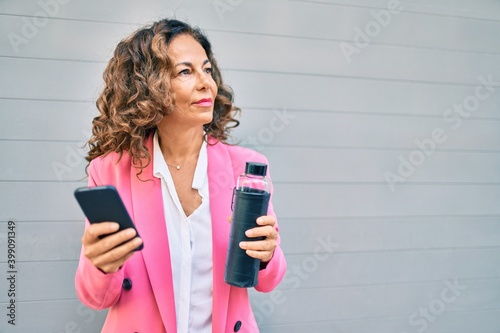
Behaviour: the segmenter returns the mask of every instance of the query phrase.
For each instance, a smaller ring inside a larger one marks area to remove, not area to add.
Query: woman
[[[172,332],[259,332],[250,306],[246,289],[229,286],[223,280],[230,225],[232,191],[237,177],[244,172],[245,161],[267,162],[264,156],[250,150],[225,144],[230,128],[239,125],[232,115],[239,110],[232,103],[232,91],[224,85],[208,40],[199,30],[177,20],[162,20],[138,31],[119,43],[104,73],[105,87],[97,102],[100,113],[93,121],[93,135],[89,142],[89,186],[115,185],[136,225],[140,238],[130,228],[104,238],[100,236],[115,232],[119,227],[113,221],[87,225],[82,240],[82,252],[75,280],[77,293],[82,302],[94,309],[110,309],[102,332],[134,332],[147,333]],[[243,242],[239,245],[250,256],[259,259],[261,263],[256,290],[266,292],[273,290],[283,277],[286,265],[283,253],[279,246],[278,228],[271,203],[268,215],[256,219],[259,226],[246,232],[249,237],[265,236],[261,241]],[[143,251],[132,251],[143,242]]]

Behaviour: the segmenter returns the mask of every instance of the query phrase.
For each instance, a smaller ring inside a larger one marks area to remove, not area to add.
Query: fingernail
[[[134,229],[127,229],[126,231],[126,235],[132,237],[130,236],[134,236],[136,233]]]
[[[252,236],[252,232],[250,230],[246,230],[248,231],[245,231],[245,235],[248,237],[251,237]]]
[[[240,242],[239,244],[240,248],[245,249],[246,247],[246,242]]]
[[[110,225],[110,229],[113,231],[115,231],[119,229],[119,224],[114,222]]]
[[[259,223],[263,223],[264,221],[264,219],[260,217],[256,220],[258,224]]]

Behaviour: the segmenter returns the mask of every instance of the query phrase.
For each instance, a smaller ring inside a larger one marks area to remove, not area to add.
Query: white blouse
[[[170,251],[175,302],[177,329],[178,333],[192,332],[201,333],[210,333],[212,329],[212,296],[213,286],[212,235],[207,168],[208,164],[206,142],[202,143],[193,179],[192,188],[197,189],[202,199],[202,203],[190,216],[186,216],[178,197],[171,174],[160,149],[157,131],[154,136],[153,169],[154,176],[161,179],[161,185],[167,231]]]

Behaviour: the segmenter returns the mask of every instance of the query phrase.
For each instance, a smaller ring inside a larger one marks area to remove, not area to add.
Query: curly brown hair
[[[155,130],[162,117],[173,111],[173,98],[170,88],[170,80],[172,73],[172,64],[167,52],[167,47],[173,38],[182,34],[190,35],[203,47],[212,66],[212,76],[218,87],[218,91],[214,103],[213,118],[211,122],[204,125],[205,132],[219,141],[226,142],[231,128],[239,126],[239,121],[234,118],[235,114],[241,110],[233,105],[233,93],[230,87],[223,84],[222,76],[212,52],[211,45],[206,36],[196,27],[194,28],[182,21],[170,19],[164,19],[138,30],[118,44],[103,74],[105,85],[103,90],[96,102],[100,115],[93,119],[92,135],[87,143],[90,149],[86,158],[89,162],[98,157],[113,152],[119,153],[121,157],[125,151],[131,156],[133,164],[139,168],[138,175],[142,173],[143,168],[151,162],[151,156],[143,141]]]

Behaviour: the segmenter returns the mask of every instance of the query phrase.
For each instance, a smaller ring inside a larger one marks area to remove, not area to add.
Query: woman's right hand
[[[86,229],[82,238],[82,243],[85,257],[89,259],[93,265],[105,273],[117,272],[124,262],[134,254],[133,250],[142,244],[142,239],[136,237],[136,232],[133,228],[126,229],[103,238],[98,237],[116,232],[119,228],[118,222],[103,222],[89,225]]]

